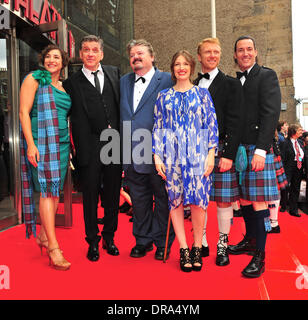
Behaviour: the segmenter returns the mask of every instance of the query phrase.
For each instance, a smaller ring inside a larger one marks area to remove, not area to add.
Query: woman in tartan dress
[[[55,45],[48,45],[39,56],[40,62],[46,70],[37,70],[29,74],[23,81],[20,92],[20,119],[22,130],[22,140],[26,141],[25,151],[21,151],[24,156],[22,170],[23,192],[23,208],[27,234],[29,238],[32,232],[35,235],[35,219],[32,184],[35,191],[40,192],[39,210],[41,221],[41,229],[35,241],[41,249],[46,248],[51,266],[58,270],[66,270],[70,268],[70,263],[64,258],[56,237],[55,226],[55,217],[59,201],[59,193],[63,188],[69,160],[70,144],[67,116],[71,106],[71,101],[69,96],[62,87],[62,83],[59,81],[62,69],[68,64],[68,55]],[[31,213],[33,217],[29,223],[27,210],[32,204]],[[28,189],[32,190],[27,193]]]

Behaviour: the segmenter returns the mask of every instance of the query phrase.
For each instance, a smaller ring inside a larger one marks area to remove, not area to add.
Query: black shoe
[[[87,257],[90,261],[94,262],[99,260],[99,240],[95,241],[94,241],[90,243],[89,242],[89,247],[87,255]]]
[[[98,218],[97,221],[98,224],[102,224],[103,226],[104,222],[104,218]]]
[[[147,254],[146,253],[153,250],[153,244],[151,243],[147,245],[146,246],[137,244],[136,246],[132,248],[130,255],[131,257],[138,258],[143,257]]]
[[[225,266],[229,264],[230,263],[228,254],[227,249],[227,247],[223,246],[217,246],[217,250],[216,263],[217,266]]]
[[[180,267],[183,272],[191,272],[192,270],[191,260],[190,255],[189,248],[180,248]],[[188,264],[190,264],[190,266],[185,266]]]
[[[133,222],[133,218],[132,216],[129,220],[129,222]]]
[[[124,202],[119,208],[120,213],[126,213],[130,210],[131,206],[128,202]]]
[[[201,255],[203,257],[208,257],[209,255],[209,246],[203,246],[202,244]]]
[[[287,208],[286,210],[286,207],[280,207],[280,210],[278,211],[282,212],[286,212]]]
[[[119,251],[117,247],[115,246],[114,241],[115,240],[103,240],[103,249],[106,249],[107,253],[114,256],[118,256],[119,255]]]
[[[289,211],[289,213],[291,216],[300,217],[302,216],[297,212],[299,211]]]
[[[276,226],[271,228],[271,231],[268,231],[268,233],[280,233],[280,226],[278,225]]]
[[[238,243],[239,244],[233,245],[229,245],[227,250],[229,254],[237,255],[242,254],[246,254],[253,255],[256,249],[256,239],[254,238],[249,238],[245,236],[244,236],[243,240]]]
[[[242,274],[246,277],[252,278],[256,278],[260,276],[265,270],[265,252],[260,250],[256,250],[254,255],[252,259],[245,269],[242,272]]]
[[[233,210],[233,216],[236,217],[242,217],[243,216],[242,211],[241,209],[237,210]]]
[[[202,268],[202,260],[201,253],[202,249],[198,247],[194,247],[194,245],[191,250],[190,255],[192,266],[192,270],[196,271],[200,271]],[[200,264],[201,265],[196,265],[196,263]]]
[[[155,253],[155,259],[158,260],[163,260],[164,258],[165,247],[158,247]],[[166,261],[169,257],[170,252],[170,248],[167,248],[166,259]]]

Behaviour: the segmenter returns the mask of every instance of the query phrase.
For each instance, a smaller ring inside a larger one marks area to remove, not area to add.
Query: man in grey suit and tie
[[[132,201],[133,213],[133,234],[136,240],[136,245],[132,248],[130,256],[137,258],[145,256],[147,252],[153,250],[153,242],[157,248],[155,254],[155,258],[159,260],[163,260],[169,212],[168,207],[168,200],[164,182],[157,172],[154,165],[152,157],[151,135],[154,119],[154,106],[159,92],[164,89],[173,86],[170,73],[162,72],[155,68],[155,59],[152,45],[144,39],[130,41],[127,47],[130,62],[133,72],[123,76],[120,80],[120,109],[121,127],[123,138],[130,139],[128,143],[123,142],[123,166],[127,183]],[[171,228],[168,245],[167,256],[169,256],[170,248],[175,236],[173,229]],[[144,142],[144,148],[139,148]],[[130,148],[126,147],[130,144]]]

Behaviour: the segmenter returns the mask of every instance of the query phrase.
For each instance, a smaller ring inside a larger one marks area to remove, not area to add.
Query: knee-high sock
[[[266,240],[267,236],[267,232],[265,224],[266,219],[267,217],[267,220],[270,215],[269,209],[267,209],[265,210],[255,211],[255,223],[254,221],[256,228],[256,248],[262,251],[265,251]]]
[[[231,220],[233,217],[233,209],[231,205],[230,207],[226,208],[221,208],[217,207],[217,214],[218,224],[219,234],[222,234],[227,236],[230,232],[231,226]],[[227,242],[223,242],[224,246],[227,246]],[[219,244],[223,243],[219,240],[218,243]]]
[[[247,205],[249,206],[242,206],[242,210],[243,216],[245,223],[246,233],[246,237],[251,238],[256,238],[256,232],[254,220],[255,216],[255,213],[252,205]]]
[[[276,200],[269,203],[269,207],[270,215],[271,226],[274,227],[278,226],[278,218],[279,206],[280,200]]]
[[[205,219],[203,233],[202,241],[202,245],[206,247],[208,246],[206,234],[207,221],[207,217],[208,215],[206,210],[205,215]]]

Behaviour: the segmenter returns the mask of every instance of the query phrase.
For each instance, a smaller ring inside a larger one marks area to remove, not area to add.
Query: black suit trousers
[[[168,202],[168,198],[164,182],[160,176],[156,173],[144,174],[136,172],[132,165],[125,171],[125,179],[129,188],[132,202],[133,212],[133,234],[136,239],[136,244],[141,245],[146,245],[154,242],[157,247],[165,247],[166,234],[167,230],[169,213]],[[168,247],[170,247],[175,238],[175,234],[171,223]]]
[[[79,168],[80,170],[80,179],[82,191],[86,240],[90,243],[98,238],[99,231],[97,221],[97,212],[99,196],[102,189],[104,208],[104,226],[102,232],[103,239],[108,240],[112,240],[117,229],[121,182],[122,176],[122,166],[118,164],[114,164],[104,165],[100,160],[100,149],[101,145],[97,143],[87,165]]]
[[[292,212],[297,212],[298,208],[298,201],[300,190],[301,181],[303,176],[303,169],[298,169],[297,167],[297,163],[295,160],[286,171],[286,175],[289,183],[288,184],[287,192],[288,196],[288,200],[289,210]]]

